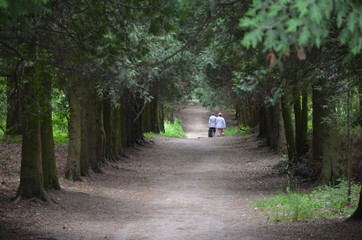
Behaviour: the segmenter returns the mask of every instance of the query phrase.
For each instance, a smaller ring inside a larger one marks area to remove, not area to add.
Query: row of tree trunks
[[[258,126],[260,127],[259,123],[260,121],[260,111],[256,103],[250,99],[246,99],[245,101],[237,103],[235,108],[237,117],[238,125],[243,126],[248,126],[252,128]]]
[[[145,104],[144,110],[142,118],[142,128],[144,132],[148,132],[159,133],[164,131],[164,123],[163,125],[164,117],[164,113],[162,104],[159,103],[157,97],[155,97],[152,101]]]
[[[258,115],[259,137],[265,138],[267,145],[274,149],[278,149],[278,152],[283,152],[283,146],[286,146],[289,160],[291,164],[298,164],[308,151],[308,96],[308,90],[298,91],[286,88],[285,92],[280,101],[280,105],[270,106],[261,105],[257,107],[248,101],[246,101],[237,108],[237,113],[239,124],[250,124],[252,112],[258,110]],[[333,127],[335,121],[333,118],[335,109],[335,105],[331,99],[333,95],[333,91],[336,87],[324,80],[318,80],[312,92],[313,122],[312,151],[313,162],[321,164],[320,183],[332,183],[341,176],[341,157],[338,149],[339,143],[336,130]],[[319,89],[324,89],[322,93]]]
[[[51,81],[50,76],[46,71],[46,66],[41,65],[41,62],[35,60],[37,49],[36,40],[33,40],[29,46],[29,51],[34,58],[33,65],[25,67],[23,76],[24,80],[24,109],[22,112],[22,130],[23,130],[21,163],[20,184],[17,192],[16,201],[22,198],[31,198],[36,197],[47,201],[51,201],[45,189],[60,189],[56,171],[52,125],[51,92]]]
[[[70,138],[68,158],[66,169],[66,178],[73,180],[80,180],[82,176],[88,176],[91,172],[101,172],[101,164],[107,161],[116,161],[125,155],[125,148],[132,147],[136,144],[143,144],[143,134],[146,130],[158,133],[163,129],[162,108],[155,97],[153,101],[145,104],[143,100],[132,95],[130,91],[125,90],[116,107],[107,96],[101,101],[96,94],[94,83],[96,79],[91,79],[73,80],[69,93],[70,107],[70,118],[69,134]]]

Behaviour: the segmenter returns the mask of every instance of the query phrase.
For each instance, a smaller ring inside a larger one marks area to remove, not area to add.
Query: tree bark
[[[77,181],[81,180],[80,173],[81,144],[81,114],[79,94],[79,84],[77,80],[73,79],[69,91],[70,120],[69,125],[69,140],[68,155],[66,167],[65,172],[65,177],[70,180]]]
[[[97,136],[97,140],[96,144],[97,148],[97,162],[100,164],[105,162],[106,161],[105,152],[105,132],[103,118],[104,111],[103,110],[103,106],[104,106],[103,102],[104,101],[99,98],[97,98],[97,113],[96,122]]]
[[[88,125],[90,120],[89,118],[89,114],[90,110],[88,108],[90,99],[89,92],[89,80],[85,78],[82,77],[80,80],[80,114],[81,112],[80,120],[81,124],[80,125],[81,138],[80,159],[80,175],[83,176],[89,176],[90,174],[90,162],[89,158],[90,154],[89,149],[89,139],[90,141],[89,130]]]
[[[164,126],[164,109],[163,104],[159,103],[158,105],[159,119],[159,130],[160,132],[164,132],[165,131]]]
[[[322,163],[322,169],[320,175],[320,182],[326,184],[334,184],[337,179],[341,176],[341,158],[339,148],[339,143],[336,131],[333,126],[333,114],[335,107],[333,101],[329,101],[327,100],[333,96],[328,87],[324,87],[323,93],[318,87],[313,89],[313,160]],[[320,84],[324,84],[323,80]]]
[[[279,104],[277,104],[277,105],[269,107],[268,108],[268,115],[267,113],[269,123],[266,125],[268,126],[267,135],[269,140],[267,141],[272,149],[278,149],[279,140],[280,134],[279,120],[280,114]]]
[[[23,99],[23,93],[22,88],[20,82],[21,79],[16,68],[12,74],[7,77],[7,87],[6,91],[7,99],[7,105],[6,128],[6,134],[11,135],[20,135],[23,133],[21,119],[21,113],[24,106]]]
[[[296,145],[297,159],[299,159],[299,157],[303,155],[303,152],[304,144],[302,141],[302,111],[301,106],[300,93],[296,91],[297,92],[294,92],[294,109],[295,129],[295,141]]]
[[[321,130],[322,128],[322,124],[323,112],[322,105],[323,103],[318,90],[313,88],[312,95],[313,118],[312,122],[313,126],[312,148],[312,153],[313,161],[319,163],[323,162],[322,161],[322,153],[323,155],[322,147],[323,135]]]
[[[90,166],[90,167],[94,172],[101,173],[100,165],[97,160],[97,123],[96,118],[97,120],[97,98],[96,91],[93,80],[92,82],[93,83],[89,85],[88,91],[87,108],[88,115],[87,121],[88,143],[87,147],[88,151],[88,158]]]
[[[282,96],[281,103],[282,101],[282,112],[284,125],[286,140],[287,146],[288,158],[291,163],[295,163],[297,161],[297,157],[295,145],[294,130],[291,114],[291,100],[288,93],[286,95]]]
[[[361,221],[362,219],[362,188],[361,186],[359,201],[358,206],[356,210],[348,219],[350,221]],[[359,108],[360,106],[359,113],[359,125],[362,126],[362,76],[360,73],[359,75],[359,101],[360,103]]]
[[[301,124],[301,144],[302,142],[301,156],[306,154],[308,151],[308,93],[307,91],[303,91],[302,95],[302,99]]]
[[[111,153],[111,159],[115,161],[120,159],[120,155],[118,154],[122,151],[120,149],[122,144],[121,143],[121,139],[120,112],[118,108],[114,108],[112,109],[111,120],[111,130],[112,128],[111,137],[112,144]]]
[[[39,83],[35,77],[35,66],[29,66],[24,71],[24,76],[26,83],[24,86],[25,91],[24,92],[25,107],[22,118],[23,122],[23,132],[22,147],[21,162],[20,183],[15,201],[18,201],[22,198],[31,198],[35,197],[44,200],[51,201],[44,188],[44,182],[42,164],[42,155],[40,129],[40,120],[39,89]],[[31,51],[35,51],[35,46],[30,46]]]
[[[45,69],[47,67],[41,67],[44,72],[40,74],[39,78],[41,81],[41,90],[39,93],[41,100],[40,100],[42,116],[41,121],[41,139],[42,161],[42,165],[44,180],[44,188],[47,190],[53,189],[56,190],[61,190],[60,185],[58,179],[56,166],[56,162],[54,149],[55,147],[53,133],[52,114],[51,97],[52,89],[52,84],[50,74],[47,73]]]
[[[109,100],[105,100],[107,101],[103,101],[103,119],[105,135],[105,155],[107,160],[112,160],[113,156],[112,151],[113,148],[112,143],[112,123],[111,125],[112,113],[111,104]]]
[[[266,137],[267,125],[268,124],[266,118],[266,110],[265,106],[261,106],[260,108],[259,106],[259,121],[258,119],[259,130],[258,137]]]

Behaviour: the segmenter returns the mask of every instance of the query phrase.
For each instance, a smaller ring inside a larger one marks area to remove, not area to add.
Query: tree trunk
[[[267,142],[272,149],[278,149],[279,140],[280,132],[279,121],[280,113],[279,104],[275,105],[277,106],[272,106],[267,108],[267,138],[268,138]]]
[[[341,174],[341,159],[339,146],[339,142],[336,131],[334,127],[333,111],[335,110],[335,104],[331,101],[327,100],[333,96],[326,86],[323,91],[319,90],[321,88],[314,88],[313,91],[313,160],[322,163],[322,169],[320,175],[320,182],[326,184],[335,183],[335,180],[339,178]]]
[[[105,154],[105,132],[103,118],[104,111],[103,110],[103,106],[104,106],[103,102],[104,101],[99,98],[97,98],[97,112],[96,123],[97,135],[97,139],[96,144],[97,148],[96,153],[97,151],[97,162],[100,164],[105,162],[106,161]]]
[[[111,153],[112,157],[110,158],[115,161],[120,159],[120,155],[118,154],[122,151],[120,149],[122,144],[121,143],[121,139],[120,112],[118,108],[114,108],[112,109],[111,120],[111,124],[112,128],[111,137],[112,144]]]
[[[287,94],[283,96],[281,100],[282,104],[282,111],[284,126],[285,133],[287,146],[288,158],[291,163],[295,163],[297,160],[296,150],[295,146],[294,129],[291,114],[291,103],[290,98],[288,94]]]
[[[41,104],[42,119],[41,120],[41,133],[42,167],[44,179],[44,188],[47,190],[53,189],[56,190],[60,190],[60,185],[58,179],[56,166],[56,162],[54,149],[55,147],[53,134],[52,115],[51,97],[52,88],[52,84],[50,75],[45,72],[39,76],[42,85],[41,90],[39,94],[41,98],[40,104]],[[43,66],[41,70],[46,71]]]
[[[356,210],[348,219],[348,220],[355,221],[361,221],[362,219],[362,188],[361,186],[359,201],[358,206]],[[360,103],[359,108],[360,106],[359,113],[359,123],[361,127],[362,125],[362,76],[360,73],[359,76],[359,101]]]
[[[73,80],[69,90],[69,101],[70,111],[69,134],[69,140],[68,155],[66,167],[65,172],[65,177],[70,180],[76,181],[81,180],[80,175],[80,169],[81,147],[81,114],[79,94],[79,84],[77,80]]]
[[[346,220],[350,221],[361,221],[362,219],[362,188],[361,186],[359,201],[356,211]]]
[[[302,99],[301,126],[301,141],[302,145],[301,156],[306,154],[308,151],[308,95],[307,91],[303,91],[302,95]]]
[[[80,175],[83,176],[89,176],[90,174],[90,163],[89,158],[90,154],[89,149],[89,139],[90,141],[88,125],[90,120],[89,118],[89,114],[90,110],[88,108],[90,99],[89,92],[89,82],[87,78],[82,77],[80,80],[80,109],[81,117],[80,121],[81,121],[80,127],[81,135],[81,142],[80,165]]]
[[[359,119],[359,125],[362,126],[362,73],[361,73],[357,76],[359,77],[358,82],[359,99],[359,116],[358,121]]]
[[[164,132],[165,131],[164,126],[164,109],[163,104],[159,103],[158,105],[159,119],[159,130],[160,132]]]
[[[279,120],[278,124],[279,132],[278,146],[277,150],[279,154],[287,154],[287,145],[285,129],[284,125],[283,116],[282,112],[281,101],[280,101],[277,108],[278,110],[277,109],[279,116]]]
[[[322,124],[323,112],[322,105],[323,103],[318,90],[313,88],[312,95],[313,119],[312,122],[313,126],[312,147],[312,153],[313,161],[317,163],[321,163],[322,161],[322,152],[323,154],[322,147],[323,135],[321,129],[322,131]]]
[[[7,97],[7,105],[6,128],[6,134],[11,135],[21,135],[23,131],[22,128],[21,118],[21,114],[24,104],[23,102],[22,89],[20,82],[20,76],[16,68],[13,73],[7,78],[7,87],[6,91]]]
[[[97,160],[97,123],[96,118],[97,120],[97,99],[96,90],[94,84],[91,84],[88,89],[88,94],[89,98],[87,100],[87,108],[88,116],[87,120],[88,144],[88,158],[90,166],[90,167],[94,172],[101,173],[102,171],[99,164]]]
[[[22,147],[21,162],[20,183],[15,201],[19,201],[22,197],[29,198],[37,197],[44,200],[51,201],[44,188],[44,183],[42,165],[41,150],[40,122],[39,87],[39,83],[35,77],[35,66],[28,66],[24,72],[24,77],[26,81],[24,94],[25,106],[22,119],[23,121],[23,132]],[[35,52],[35,46],[31,46],[31,50]]]
[[[299,157],[303,155],[303,152],[304,144],[302,141],[302,113],[300,97],[301,97],[299,92],[295,91],[297,92],[294,92],[294,108],[295,128],[295,141],[296,145],[297,159],[299,159]]]
[[[120,100],[120,106],[118,110],[120,113],[120,126],[121,140],[121,144],[123,149],[127,147],[128,142],[127,127],[127,116],[126,105],[124,99],[124,95]]]
[[[143,129],[144,132],[151,132],[152,130],[151,110],[151,104],[152,103],[149,102],[145,103],[145,107],[144,109],[142,121]]]
[[[116,151],[117,149],[117,154],[118,158],[125,156],[124,144],[123,123],[123,118],[122,114],[123,114],[121,107],[117,107],[119,108],[116,108],[117,114],[117,119],[115,124],[117,124],[117,132],[118,130],[117,139],[117,146]]]
[[[110,101],[108,99],[105,101],[103,101],[103,119],[105,135],[105,155],[107,160],[112,160],[113,156],[112,155],[112,148],[113,150],[112,143],[112,129],[111,124],[112,114],[112,110]]]
[[[267,115],[265,106],[261,106],[259,109],[259,118],[258,122],[259,128],[259,132],[258,137],[266,137],[267,126],[266,113]]]

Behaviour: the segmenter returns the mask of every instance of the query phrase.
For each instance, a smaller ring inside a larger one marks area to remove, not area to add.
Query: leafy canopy
[[[348,0],[325,0],[321,1],[311,0],[254,0],[249,10],[241,20],[239,26],[247,30],[241,42],[243,46],[255,48],[260,42],[263,46],[265,51],[273,51],[280,55],[287,55],[291,51],[290,47],[293,46],[302,57],[303,48],[320,47],[328,42],[337,42],[348,46],[349,52],[356,55],[362,51],[362,4],[356,1]]]

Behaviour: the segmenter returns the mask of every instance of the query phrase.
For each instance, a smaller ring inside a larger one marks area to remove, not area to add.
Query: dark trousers
[[[209,128],[208,137],[215,137],[216,128]]]

